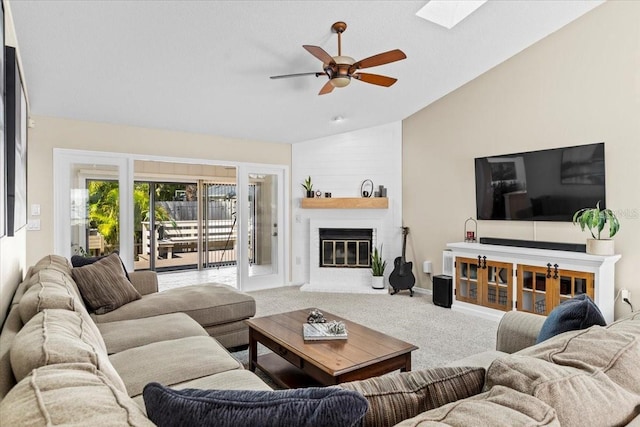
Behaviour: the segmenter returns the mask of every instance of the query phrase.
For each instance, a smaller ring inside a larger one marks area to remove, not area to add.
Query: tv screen
[[[594,207],[599,201],[601,209],[606,207],[605,192],[605,171],[604,142],[586,145],[485,157],[475,159],[476,200],[477,218],[483,220],[567,221],[571,221],[574,213],[584,207]]]

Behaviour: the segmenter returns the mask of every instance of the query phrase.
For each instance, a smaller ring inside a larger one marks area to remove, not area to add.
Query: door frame
[[[239,290],[250,291],[285,286],[289,272],[289,237],[290,233],[289,168],[283,165],[276,165],[254,164],[238,164],[238,202],[239,210],[238,245],[238,278]],[[248,243],[247,239],[249,226],[249,210],[243,207],[248,200],[248,191],[249,181],[248,177],[250,173],[259,173],[278,175],[277,194],[278,202],[277,269],[276,273],[253,276],[249,275],[249,264]]]
[[[117,178],[119,185],[119,202],[121,208],[119,214],[119,242],[121,256],[127,270],[133,271],[133,239],[129,238],[133,235],[133,159],[111,153],[61,149],[56,148],[53,155],[54,181],[53,189],[54,253],[70,258],[72,254],[69,220],[71,216],[71,207],[69,201],[69,191],[73,185],[70,173],[72,164],[80,164],[113,166],[118,169]],[[82,173],[80,177],[86,187],[87,179],[97,178],[105,178],[104,174],[97,173],[93,175],[89,173]]]

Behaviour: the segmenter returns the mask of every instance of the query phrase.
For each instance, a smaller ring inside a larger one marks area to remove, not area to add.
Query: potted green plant
[[[386,261],[382,257],[382,245],[379,250],[375,246],[371,256],[372,285],[374,289],[384,289],[384,271],[386,267]]]
[[[610,239],[619,231],[620,227],[619,221],[614,212],[609,209],[600,209],[599,201],[594,208],[583,208],[575,212],[573,219],[573,223],[579,225],[582,231],[588,229],[592,236],[592,239],[587,239],[586,252],[590,254],[601,255],[614,255],[614,241]],[[609,234],[609,239],[601,238],[601,234],[604,229],[606,224],[608,224]]]
[[[302,184],[303,187],[306,191],[306,197],[311,198],[315,197],[314,196],[313,187],[310,176],[308,176]]]

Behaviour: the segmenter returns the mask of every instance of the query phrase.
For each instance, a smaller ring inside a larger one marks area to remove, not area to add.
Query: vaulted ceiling
[[[11,0],[10,4],[29,93],[31,114],[209,134],[265,141],[292,143],[402,120],[514,55],[602,3],[598,1],[544,1],[490,0],[451,30],[415,16],[427,1],[115,1],[97,0],[69,1]],[[337,37],[330,27],[336,21],[344,21],[349,26],[342,36],[342,53],[358,60],[392,49],[404,50],[408,59],[365,70],[397,78],[398,82],[387,88],[356,81],[327,95],[317,95],[328,77],[307,76],[272,81],[269,76],[292,73],[322,71],[321,62],[302,48],[303,44],[319,46],[332,55],[337,55]]]

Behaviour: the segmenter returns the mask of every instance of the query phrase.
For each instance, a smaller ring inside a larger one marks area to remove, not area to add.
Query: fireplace
[[[319,267],[324,268],[370,268],[371,253],[373,238],[373,229],[369,228],[319,228]]]
[[[370,255],[374,248],[381,244],[379,238],[384,223],[377,218],[350,218],[336,217],[311,219],[309,223],[309,281],[300,288],[304,291],[382,294],[389,291],[371,288],[371,276]]]

